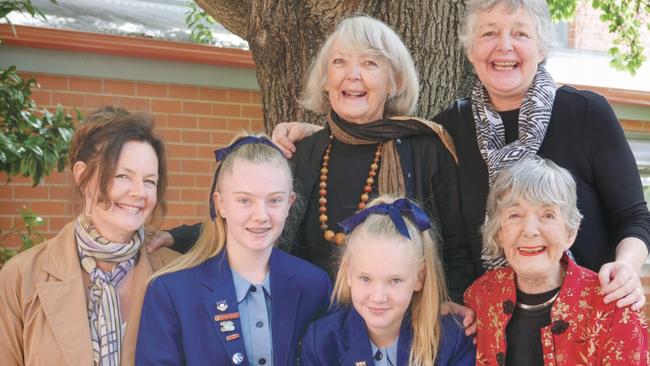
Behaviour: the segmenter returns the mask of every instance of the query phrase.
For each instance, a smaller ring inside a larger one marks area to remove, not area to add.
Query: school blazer
[[[93,356],[90,329],[87,312],[87,290],[83,280],[83,273],[77,253],[74,222],[70,222],[55,237],[22,253],[8,261],[0,272],[0,365],[6,366],[21,365],[93,365]],[[165,248],[149,256],[143,249],[137,264],[132,270],[133,280],[133,291],[126,330],[123,334],[122,365],[133,365],[140,311],[149,276],[179,254]]]
[[[370,366],[374,365],[373,357],[369,338],[364,320],[354,308],[347,307],[336,311],[323,318],[316,321],[310,326],[302,341],[301,366],[331,366],[335,365],[346,366]],[[475,366],[475,348],[470,337],[465,336],[463,328],[453,316],[441,316],[442,337],[438,352],[436,366]],[[401,325],[397,349],[397,366],[407,366],[412,342],[412,331],[410,315],[406,315]]]
[[[238,365],[242,366],[257,365],[257,361],[249,364],[245,348],[232,276],[225,250],[195,267],[163,275],[152,281],[145,295],[136,354],[136,365]],[[269,260],[271,295],[271,322],[273,361],[276,366],[296,365],[299,341],[310,322],[326,312],[331,286],[329,278],[324,271],[305,261],[274,248]],[[235,330],[222,330],[222,319],[233,321]]]

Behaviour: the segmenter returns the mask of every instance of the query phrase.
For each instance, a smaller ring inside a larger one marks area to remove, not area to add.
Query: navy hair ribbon
[[[272,147],[279,151],[282,155],[282,151],[272,142],[265,137],[251,136],[247,136],[237,140],[227,147],[221,148],[214,151],[216,161],[221,162],[236,149],[244,145],[258,143],[267,145]],[[217,177],[220,169],[220,165],[215,171],[212,183],[209,201],[209,206],[210,216],[213,221],[216,217],[216,210],[213,195],[216,188]]]
[[[384,203],[371,206],[364,209],[351,216],[339,223],[345,234],[348,234],[367,219],[370,214],[388,215],[399,232],[406,238],[411,239],[405,222],[403,216],[408,217],[417,227],[421,232],[431,228],[430,220],[426,212],[416,204],[405,198],[400,198],[391,203]]]
[[[273,147],[281,153],[283,152],[272,142],[265,137],[251,136],[246,136],[232,143],[231,145],[214,151],[216,161],[222,161],[233,151],[239,147],[245,145],[249,144],[258,143],[264,144]]]

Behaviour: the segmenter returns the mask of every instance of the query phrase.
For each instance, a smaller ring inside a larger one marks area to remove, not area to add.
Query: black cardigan
[[[571,249],[577,263],[597,272],[603,264],[614,260],[616,247],[619,241],[626,237],[636,237],[645,242],[648,247],[650,243],[650,217],[644,197],[637,166],[620,124],[610,106],[602,96],[588,91],[580,91],[564,85],[557,90],[549,125],[538,155],[551,160],[570,171],[577,183],[578,208],[584,217],[576,239]],[[456,102],[433,119],[444,126],[454,139],[459,160],[459,174],[464,216],[471,242],[472,252],[477,270],[481,268],[480,253],[481,248],[480,227],[484,221],[486,200],[488,192],[488,173],[477,144],[474,124],[470,108],[460,106],[470,104],[467,98]]]

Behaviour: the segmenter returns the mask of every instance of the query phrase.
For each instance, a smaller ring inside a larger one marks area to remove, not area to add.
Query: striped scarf
[[[471,101],[479,149],[488,169],[489,183],[491,188],[499,171],[515,163],[523,158],[536,154],[542,144],[551,116],[556,90],[555,83],[549,73],[540,65],[533,80],[532,84],[524,96],[519,112],[518,125],[518,140],[506,145],[505,140],[505,130],[501,117],[492,105],[487,91],[481,81],[477,80],[472,92]],[[505,258],[491,258],[483,247],[481,258],[486,270],[504,266],[506,262]]]
[[[89,318],[95,365],[106,366],[118,366],[120,362],[122,342],[122,323],[118,297],[116,289],[134,266],[143,241],[144,233],[143,227],[135,233],[130,243],[113,243],[102,237],[93,225],[89,218],[82,215],[75,222],[75,231],[77,242],[77,248],[82,268],[90,274],[90,283],[88,291],[88,318]],[[103,271],[97,267],[96,260],[112,262],[117,264],[110,273]]]

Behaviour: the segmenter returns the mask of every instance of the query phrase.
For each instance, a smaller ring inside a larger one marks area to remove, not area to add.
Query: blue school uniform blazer
[[[323,318],[316,321],[310,326],[302,341],[301,365],[306,366],[316,365],[329,366],[333,365],[350,366],[370,366],[374,365],[373,357],[369,338],[364,320],[355,309],[346,307],[336,311]],[[438,352],[436,366],[475,366],[475,347],[472,342],[472,338],[465,336],[461,323],[451,315],[441,316],[442,337]],[[397,366],[407,366],[413,337],[410,317],[406,316],[401,326],[397,349]]]
[[[136,353],[136,365],[237,365],[244,366],[251,365],[246,354],[231,270],[224,251],[195,267],[157,277],[149,284],[143,304]],[[272,296],[271,309],[271,324],[273,359],[275,365],[296,365],[299,341],[310,323],[327,311],[331,283],[327,274],[312,264],[274,248],[269,260],[270,282]]]

